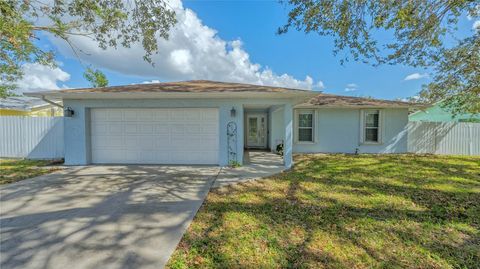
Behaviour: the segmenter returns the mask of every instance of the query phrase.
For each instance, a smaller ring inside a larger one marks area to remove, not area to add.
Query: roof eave
[[[180,99],[203,98],[250,98],[310,98],[317,95],[318,93],[307,91],[275,92],[202,92],[204,93],[188,92],[175,93],[169,92],[122,92],[119,93],[85,92],[74,93],[70,92],[54,92],[51,91],[47,92],[36,92],[26,93],[26,96],[42,98],[44,97],[55,100],[70,99],[149,99],[153,98],[164,99],[171,99],[178,98]]]
[[[406,109],[419,108],[424,106],[416,105],[325,105],[301,104],[294,107],[297,108],[307,108],[311,109],[320,108],[344,108],[361,109],[365,109],[384,108],[404,108]]]

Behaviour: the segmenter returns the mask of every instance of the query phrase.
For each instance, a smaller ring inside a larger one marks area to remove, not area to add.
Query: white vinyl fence
[[[38,117],[4,116],[0,118],[0,157],[28,158],[37,159],[45,159],[64,158],[63,117]]]
[[[480,123],[446,122],[408,122],[408,151],[414,153],[450,154],[457,155],[480,155]]]

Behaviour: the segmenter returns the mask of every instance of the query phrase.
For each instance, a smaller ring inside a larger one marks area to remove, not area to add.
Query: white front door
[[[247,114],[247,142],[246,144],[248,148],[267,148],[267,115],[264,113],[259,114]]]
[[[148,108],[128,109],[94,108],[91,111],[91,151],[92,163],[97,164],[122,163],[131,164],[218,164],[219,146],[219,116],[218,109],[214,108]]]

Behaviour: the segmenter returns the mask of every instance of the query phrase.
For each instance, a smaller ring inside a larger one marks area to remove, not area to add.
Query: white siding
[[[63,158],[64,154],[63,123],[63,117],[28,117],[6,116],[0,118],[0,157],[24,158],[41,159],[46,159]]]
[[[450,154],[459,155],[480,155],[480,123],[434,122],[409,122],[408,127],[408,151],[414,153]]]

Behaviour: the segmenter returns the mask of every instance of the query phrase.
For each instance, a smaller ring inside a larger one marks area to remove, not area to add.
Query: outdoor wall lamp
[[[74,113],[74,111],[71,107],[67,107],[64,111],[64,116],[67,117],[73,117]]]
[[[230,109],[231,117],[235,117],[236,115],[236,110],[233,106],[231,110]]]

